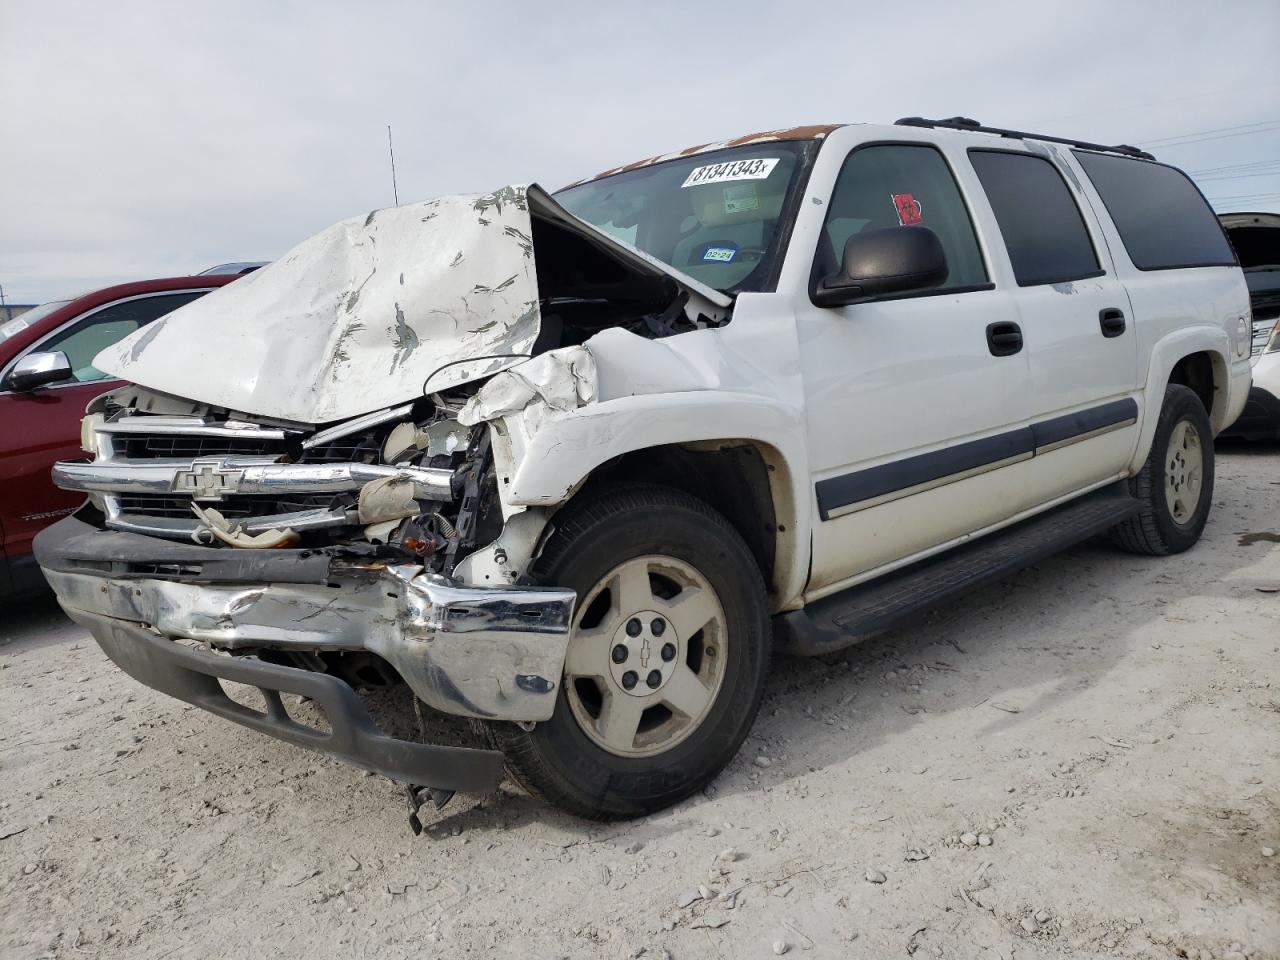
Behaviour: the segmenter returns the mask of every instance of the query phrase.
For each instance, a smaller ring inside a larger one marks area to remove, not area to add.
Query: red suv
[[[238,274],[153,280],[116,285],[67,301],[54,301],[33,309],[0,326],[0,545],[0,601],[45,589],[45,583],[31,553],[33,535],[53,521],[76,510],[84,497],[55,488],[49,474],[54,461],[80,458],[80,422],[91,399],[122,384],[91,365],[98,352],[159,317],[237,278]]]

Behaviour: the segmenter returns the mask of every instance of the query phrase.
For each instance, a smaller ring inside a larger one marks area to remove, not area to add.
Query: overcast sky
[[[975,117],[985,123],[1099,141],[1150,144],[1159,157],[1193,171],[1229,167],[1201,185],[1220,209],[1280,210],[1280,164],[1242,169],[1241,164],[1280,159],[1279,4],[1276,0],[1201,2],[1037,4],[723,2],[565,3],[220,2],[206,3],[0,0],[0,281],[9,302],[39,302],[127,279],[187,274],[227,260],[271,259],[331,222],[392,203],[385,124],[393,124],[401,201],[532,181],[551,187],[647,155],[757,130],[808,122],[893,120],[904,115]],[[1158,141],[1206,132],[1210,138],[1161,146]]]

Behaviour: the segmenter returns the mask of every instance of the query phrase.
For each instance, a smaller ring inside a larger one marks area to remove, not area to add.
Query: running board
[[[1107,530],[1138,513],[1141,504],[1129,495],[1127,484],[1122,481],[1024,521],[808,605],[804,610],[782,614],[774,618],[776,652],[807,656],[831,653],[899,625],[902,621],[939,606],[958,595],[1019,570]]]

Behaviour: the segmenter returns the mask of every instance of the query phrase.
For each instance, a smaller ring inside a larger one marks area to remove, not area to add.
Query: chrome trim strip
[[[1103,426],[1091,431],[1063,439],[1059,441],[1036,447],[1034,453],[1038,456],[1076,443],[1095,438],[1104,434],[1136,424],[1138,418],[1134,417],[1129,419]]]
[[[310,449],[368,427],[375,426],[410,412],[413,404],[410,403],[377,411],[357,417],[317,433],[301,443],[304,449]]]
[[[193,515],[189,520],[132,513],[124,514],[117,498],[107,495],[104,499],[105,526],[116,530],[166,538],[187,540],[206,527]],[[341,509],[315,508],[296,512],[244,518],[230,518],[232,523],[241,526],[246,533],[254,534],[276,529],[311,530],[358,523],[358,519]]]
[[[335,493],[356,490],[371,480],[394,477],[412,481],[415,499],[453,501],[453,472],[445,469],[353,463],[311,464],[284,464],[265,458],[227,456],[181,460],[111,460],[88,463],[60,461],[52,469],[53,482],[62,489],[84,492],[121,493],[190,494],[193,489],[215,491],[193,499],[214,502],[233,494]]]
[[[119,434],[189,435],[203,437],[220,437],[250,438],[266,440],[285,440],[290,431],[268,428],[241,421],[209,421],[195,417],[148,416],[144,417],[126,417],[116,421],[102,423],[95,428],[96,432]]]

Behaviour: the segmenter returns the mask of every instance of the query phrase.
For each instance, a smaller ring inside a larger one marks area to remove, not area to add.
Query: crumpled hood
[[[381,210],[334,225],[302,243],[270,265],[181,308],[101,352],[94,361],[100,369],[153,390],[240,412],[306,424],[337,421],[420,397],[429,379],[431,392],[485,377],[527,358],[541,326],[531,211],[581,235],[647,282],[668,284],[674,296],[680,289],[708,309],[727,307],[731,300],[569,215],[537,186],[507,186],[491,194],[447,197]]]

